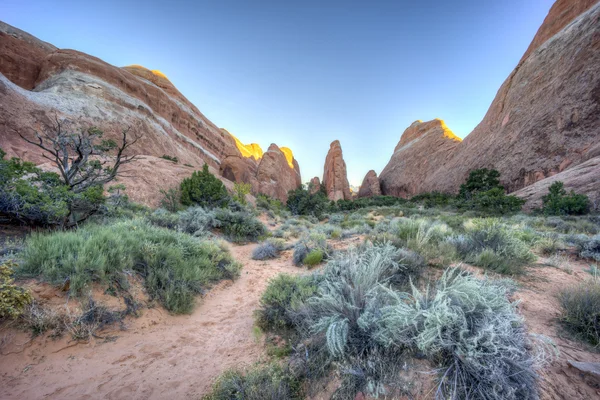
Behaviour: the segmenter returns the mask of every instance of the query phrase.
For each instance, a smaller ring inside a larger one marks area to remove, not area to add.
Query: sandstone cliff
[[[417,187],[417,192],[436,190],[450,192],[456,192],[470,170],[484,167],[500,170],[502,182],[510,192],[518,190],[577,166],[597,155],[600,136],[600,2],[585,0],[558,0],[553,6],[523,58],[501,87],[482,122],[465,139],[456,149],[452,157],[444,161],[434,173],[427,175],[423,183]],[[568,180],[573,178],[573,174],[565,173],[561,179],[568,185]],[[600,169],[589,178],[600,179]]]
[[[246,162],[247,154],[242,154],[235,138],[227,132],[218,128],[181,94],[162,72],[135,65],[122,68],[113,66],[87,54],[72,50],[61,50],[7,24],[0,22],[0,123],[0,146],[11,156],[16,156],[40,164],[46,161],[36,149],[21,140],[16,131],[29,134],[56,118],[69,118],[81,126],[97,126],[105,132],[105,137],[117,139],[123,128],[130,127],[130,134],[143,136],[130,151],[154,159],[165,155],[178,158],[181,164],[192,164],[192,168],[179,166],[173,163],[161,163],[157,165],[170,171],[147,171],[161,177],[176,174],[169,182],[155,182],[157,176],[149,177],[141,164],[133,163],[128,166],[129,174],[134,174],[138,182],[130,194],[134,200],[156,206],[160,188],[167,188],[206,163],[216,175],[228,171],[222,179],[229,186],[228,180],[251,181],[257,177],[258,161]],[[284,166],[296,165],[290,150],[288,155],[284,155]],[[259,152],[253,144],[245,150],[253,157]],[[259,181],[252,184],[255,194],[261,186]],[[279,176],[270,177],[278,182]],[[287,175],[282,181],[289,182]]]
[[[335,140],[330,144],[330,148],[326,157],[323,176],[323,183],[325,187],[327,195],[330,200],[336,201],[341,199],[345,200],[349,200],[352,198],[347,177],[346,164],[343,158],[342,149],[339,141]]]
[[[428,122],[416,121],[405,130],[400,139],[389,162],[379,176],[379,180],[382,194],[403,197],[410,197],[421,191],[424,180],[431,175],[442,165],[450,159],[461,142],[461,139],[454,135],[442,120],[436,119]]]

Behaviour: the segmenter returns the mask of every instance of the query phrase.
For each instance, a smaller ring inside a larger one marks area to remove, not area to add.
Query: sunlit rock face
[[[129,128],[129,136],[141,136],[140,140],[131,148],[131,152],[154,159],[165,155],[178,158],[181,168],[169,163],[153,162],[154,167],[164,169],[151,171],[147,162],[136,171],[138,182],[130,193],[133,200],[155,205],[161,189],[169,189],[177,179],[186,177],[205,163],[231,188],[231,179],[241,182],[255,180],[262,151],[258,145],[249,145],[246,149],[256,160],[248,164],[246,156],[242,154],[233,136],[217,127],[183,96],[162,72],[135,65],[119,68],[87,54],[72,50],[61,50],[5,23],[0,22],[0,124],[0,145],[10,156],[16,156],[40,164],[46,161],[35,147],[22,141],[16,132],[30,133],[57,118],[67,118],[82,126],[97,126],[105,132],[105,138],[119,140],[122,129]],[[294,168],[299,177],[299,169],[291,151],[282,155],[287,170]],[[260,186],[256,181],[251,185],[256,193]],[[218,175],[226,170],[226,176]],[[146,173],[155,174],[149,178]],[[229,165],[221,165],[226,160]],[[165,168],[175,172],[166,172]]]
[[[453,155],[461,141],[446,125],[442,120],[436,119],[428,122],[416,121],[405,130],[400,139],[389,162],[379,176],[379,181],[382,194],[403,197],[409,197],[418,193],[425,179],[436,171],[443,163],[448,161]]]
[[[330,144],[330,148],[326,157],[323,176],[323,184],[325,187],[328,198],[333,201],[342,200],[349,200],[352,198],[347,177],[346,166],[343,156],[341,145],[339,141],[335,140]]]
[[[381,191],[379,178],[374,170],[370,170],[365,176],[361,185],[358,192],[358,198],[371,197],[377,196],[381,195]]]
[[[572,169],[596,156],[600,134],[600,4],[595,1],[558,0],[553,6],[523,58],[500,88],[484,119],[455,150],[451,158],[444,160],[435,172],[426,176],[423,183],[416,187],[416,192],[433,191],[456,192],[471,170],[485,167],[500,170],[502,184],[511,192]],[[587,174],[588,178],[600,179],[600,169],[594,174]],[[589,195],[588,186],[577,185]]]
[[[231,155],[227,157],[222,161],[220,169],[222,176],[235,182],[249,183],[254,194],[262,193],[286,202],[288,190],[293,190],[301,185],[300,168],[290,149],[286,147],[279,147],[272,143],[267,152],[263,152],[260,146],[255,143],[246,145],[223,128],[223,131],[230,135],[235,141],[239,154]]]

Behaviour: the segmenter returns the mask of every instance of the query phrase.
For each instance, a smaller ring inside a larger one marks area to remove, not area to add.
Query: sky
[[[359,186],[365,174],[372,168],[379,174],[388,162],[403,131],[414,121],[441,118],[456,135],[464,138],[481,121],[500,86],[517,64],[551,7],[553,0],[453,1],[442,0],[302,1],[278,0],[152,1],[126,1],[1,0],[0,19],[60,48],[77,49],[117,66],[136,64],[162,71],[191,102],[216,125],[227,129],[245,143],[257,142],[265,151],[271,142],[291,148],[299,163],[304,183],[314,176],[322,177],[324,161],[331,142],[340,139],[351,185]]]

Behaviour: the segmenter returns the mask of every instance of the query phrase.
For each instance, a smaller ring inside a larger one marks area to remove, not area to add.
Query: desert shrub
[[[160,192],[162,197],[160,201],[160,207],[165,209],[173,213],[179,211],[182,207],[181,202],[180,204],[181,194],[179,188],[171,188],[167,190],[161,189]]]
[[[540,239],[535,242],[535,248],[539,251],[544,255],[551,255],[556,253],[559,251],[564,249],[565,245],[561,239],[557,234],[544,234]]]
[[[65,328],[64,316],[60,315],[52,309],[43,307],[36,301],[34,300],[24,309],[22,314],[20,317],[26,327],[29,329],[33,336],[37,336],[45,333],[49,331],[53,331],[53,336],[60,336]]]
[[[215,216],[216,221],[214,226],[221,229],[221,230],[228,238],[230,240],[237,243],[242,242],[256,241],[260,237],[267,233],[267,229],[254,215],[244,211],[232,211],[228,209],[220,209],[216,211]]]
[[[294,264],[297,266],[303,265],[306,258],[309,254],[315,250],[319,251],[321,256],[321,260],[326,259],[331,251],[327,243],[326,236],[320,233],[312,233],[305,236],[294,245],[293,260]],[[312,261],[316,260],[318,257],[316,252],[312,257],[313,257]]]
[[[33,298],[28,290],[15,284],[13,277],[15,264],[8,262],[0,265],[0,320],[10,318],[14,319],[20,316],[28,305],[33,301]]]
[[[356,210],[364,208],[373,207],[378,207],[399,205],[407,203],[407,200],[402,198],[391,196],[376,196],[368,198],[362,198],[350,200],[337,200],[335,208],[341,211],[345,211]]]
[[[519,212],[526,201],[515,196],[510,195],[506,195],[503,188],[495,188],[487,191],[473,193],[464,201],[457,200],[456,205],[459,210],[470,210],[486,214],[501,214]]]
[[[308,266],[309,268],[319,264],[323,261],[324,257],[324,253],[323,250],[319,249],[313,249],[305,256],[303,260],[303,264]]]
[[[174,313],[190,313],[194,307],[194,295],[202,292],[207,285],[222,279],[232,279],[238,276],[240,267],[225,248],[212,241],[203,241],[183,233],[153,226],[141,220],[126,220],[104,225],[88,224],[75,231],[65,231],[45,234],[39,233],[32,234],[27,240],[23,255],[24,262],[18,269],[19,273],[31,276],[40,276],[51,283],[68,287],[71,294],[80,296],[86,293],[93,281],[122,291],[128,289],[127,271],[135,271],[143,277],[148,294],[162,303],[165,308]]]
[[[281,274],[270,281],[260,300],[260,307],[256,313],[257,324],[263,330],[276,333],[293,329],[294,325],[294,314],[302,303],[316,293],[318,284],[320,280],[320,275],[315,275],[293,276],[285,274]]]
[[[429,192],[427,193],[422,193],[414,196],[409,200],[413,203],[422,204],[427,208],[444,207],[452,204],[454,200],[454,196],[450,194],[446,193],[436,192]]]
[[[538,397],[534,359],[528,350],[530,344],[521,318],[507,298],[506,287],[489,280],[481,280],[458,270],[447,270],[439,280],[434,291],[423,293],[413,286],[412,295],[387,291],[391,303],[382,308],[380,317],[371,319],[376,326],[374,337],[385,347],[406,346],[416,349],[441,366],[439,386],[435,397],[439,399],[533,399]],[[376,309],[380,302],[375,300],[371,308]]]
[[[178,214],[169,211],[163,208],[159,208],[147,216],[147,219],[154,225],[161,227],[172,229],[177,229],[180,222],[180,218]]]
[[[566,288],[559,294],[558,298],[562,309],[561,316],[561,320],[566,327],[581,338],[596,346],[600,346],[600,282],[594,279],[574,287]]]
[[[390,245],[366,245],[337,255],[329,261],[323,272],[322,280],[319,285],[317,294],[305,301],[304,306],[298,308],[298,319],[301,323],[297,329],[306,337],[310,337],[314,348],[305,350],[308,354],[308,359],[317,359],[322,364],[321,369],[325,369],[328,364],[336,366],[341,382],[336,394],[342,398],[353,398],[357,392],[362,391],[370,395],[384,394],[384,384],[395,384],[399,378],[398,373],[404,363],[401,348],[381,346],[372,335],[375,314],[383,304],[379,302],[384,285],[408,281],[409,275],[400,262],[402,252]],[[328,357],[318,357],[319,351],[325,351]]]
[[[193,172],[192,176],[183,180],[180,185],[181,197],[181,204],[186,206],[197,205],[204,207],[220,207],[226,205],[229,199],[229,196],[225,187],[221,181],[209,172],[208,165],[204,164],[202,171],[197,171]]]
[[[246,195],[250,193],[251,189],[251,185],[248,183],[241,183],[235,182],[234,185],[233,195],[233,199],[243,205],[247,204]]]
[[[163,155],[160,157],[166,160],[171,161],[175,163],[178,163],[179,161],[177,157],[175,156]]]
[[[470,171],[469,175],[465,183],[460,186],[459,196],[465,199],[471,198],[475,193],[486,192],[496,189],[504,190],[499,181],[500,174],[497,170],[491,169],[483,168]]]
[[[217,226],[217,219],[214,211],[199,207],[191,207],[183,211],[182,211],[177,214],[179,221],[177,225],[178,229],[186,233],[196,236],[202,236],[208,233],[212,227]]]
[[[258,194],[256,197],[256,207],[263,210],[272,211],[276,215],[280,215],[283,210],[285,209],[285,205],[278,199],[276,199],[264,194]]]
[[[3,215],[11,219],[30,224],[45,225],[54,225],[65,224],[70,212],[70,204],[76,200],[83,202],[87,199],[82,195],[76,195],[70,191],[68,187],[61,182],[57,174],[42,171],[31,163],[22,161],[16,157],[9,160],[4,159],[5,154],[0,148],[0,216]],[[98,204],[91,204],[95,208]]]
[[[524,266],[536,259],[526,244],[517,238],[515,232],[497,219],[487,218],[485,219],[474,219],[467,225],[465,234],[448,239],[456,248],[459,256],[465,261],[503,274],[519,274],[524,272]]]
[[[434,222],[423,219],[399,219],[389,226],[389,231],[392,235],[392,242],[400,247],[405,247],[414,251],[420,254],[426,259],[435,264],[447,265],[456,258],[456,252],[453,246],[450,245],[444,240],[452,234],[452,229],[445,224],[436,221]]]
[[[590,203],[589,199],[586,195],[576,194],[573,190],[568,194],[564,188],[564,184],[560,181],[555,181],[549,188],[549,193],[542,197],[543,204],[542,208],[542,212],[547,215],[582,215],[588,213],[590,208]]]
[[[269,241],[265,241],[265,242],[259,245],[253,250],[252,255],[252,259],[257,260],[276,259],[279,255],[279,251],[273,243]]]
[[[246,371],[232,370],[226,372],[219,377],[213,387],[212,392],[201,398],[204,400],[232,400],[236,399],[251,400],[298,400],[302,399],[301,383],[287,370],[276,364],[271,364],[264,366],[256,366]]]
[[[304,187],[300,187],[288,192],[288,199],[286,205],[292,215],[311,215],[317,218],[321,218],[326,211],[330,209],[330,203],[325,194],[320,191],[316,193],[312,194]]]
[[[596,235],[591,237],[587,237],[583,234],[582,237],[578,240],[577,245],[580,256],[584,258],[588,258],[592,259],[596,261],[600,261],[600,235]]]

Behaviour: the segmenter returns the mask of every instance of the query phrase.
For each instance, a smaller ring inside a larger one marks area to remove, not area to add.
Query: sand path
[[[235,258],[243,264],[240,278],[234,282],[223,282],[211,290],[200,301],[192,315],[184,316],[172,316],[158,309],[146,309],[142,317],[130,320],[127,331],[110,332],[119,337],[114,342],[81,344],[70,347],[67,338],[56,341],[37,339],[20,348],[18,344],[28,340],[26,335],[14,338],[11,344],[2,349],[4,353],[26,349],[19,353],[0,356],[0,399],[11,399],[166,399],[198,398],[209,391],[213,380],[226,369],[254,363],[264,356],[263,347],[253,332],[253,312],[258,306],[260,297],[270,279],[280,273],[298,273],[303,271],[292,265],[288,251],[279,259],[266,262],[250,260],[251,252],[256,245],[232,246],[231,251]]]

